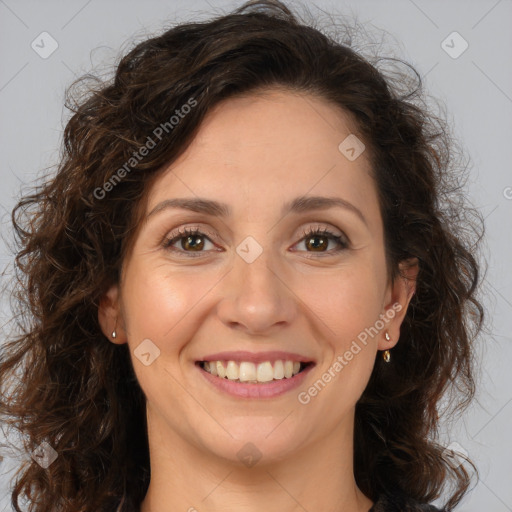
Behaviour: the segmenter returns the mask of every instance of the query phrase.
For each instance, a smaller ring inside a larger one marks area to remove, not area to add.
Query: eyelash
[[[187,254],[187,257],[198,257],[206,251],[200,251],[195,253],[174,248],[172,245],[183,238],[199,236],[207,238],[211,242],[213,243],[208,233],[204,233],[197,228],[184,228],[176,233],[171,234],[171,236],[165,239],[163,243],[164,248],[175,252]],[[339,236],[324,228],[309,228],[308,230],[304,230],[298,243],[302,242],[309,237],[318,236],[322,236],[333,240],[338,244],[338,248],[336,249],[319,253],[320,257],[325,254],[330,255],[334,252],[337,253],[347,249],[349,247],[349,243],[345,236],[341,235]]]

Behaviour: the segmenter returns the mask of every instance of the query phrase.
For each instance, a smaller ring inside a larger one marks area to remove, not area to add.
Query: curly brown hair
[[[415,294],[411,301],[390,366],[378,358],[369,382],[356,407],[354,469],[357,486],[374,502],[382,493],[398,490],[424,503],[442,496],[448,481],[454,485],[445,507],[450,511],[466,493],[472,480],[464,465],[453,466],[438,441],[440,400],[449,389],[457,390],[456,410],[464,410],[475,393],[473,343],[482,326],[484,311],[477,297],[480,274],[475,251],[482,235],[481,217],[468,203],[462,188],[463,170],[454,157],[454,143],[445,122],[426,107],[420,75],[409,65],[390,59],[406,67],[389,75],[344,43],[348,30],[338,40],[301,21],[283,3],[268,0],[247,3],[231,13],[205,22],[180,24],[137,45],[119,61],[113,81],[77,82],[88,87],[80,102],[66,102],[73,113],[64,130],[63,153],[57,172],[48,176],[16,205],[11,215],[17,244],[13,301],[19,331],[2,348],[0,366],[0,415],[23,436],[27,453],[46,440],[59,456],[46,470],[29,457],[18,470],[10,501],[18,512],[20,495],[28,500],[30,511],[90,512],[124,510],[125,505],[139,506],[148,487],[150,472],[144,396],[133,371],[128,346],[108,342],[98,324],[99,298],[119,279],[121,266],[136,236],[148,188],[159,172],[188,148],[206,114],[221,100],[277,86],[321,97],[352,115],[370,156],[381,207],[389,273],[395,280],[399,262],[415,256],[420,261]],[[160,140],[142,159],[134,156],[159,127]],[[183,105],[196,105],[175,124],[168,121]]]

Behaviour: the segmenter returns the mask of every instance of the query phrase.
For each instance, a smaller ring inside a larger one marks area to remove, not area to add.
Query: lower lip
[[[230,395],[241,398],[271,398],[280,396],[298,387],[304,380],[309,372],[315,365],[311,363],[301,372],[290,378],[284,378],[279,380],[275,380],[265,383],[256,384],[252,383],[237,383],[226,378],[222,378],[213,375],[203,369],[200,365],[196,364],[196,366],[207,381],[213,385],[218,389]]]

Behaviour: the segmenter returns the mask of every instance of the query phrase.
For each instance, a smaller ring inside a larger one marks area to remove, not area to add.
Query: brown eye
[[[326,249],[328,245],[328,241],[326,237],[324,236],[314,235],[316,236],[310,237],[306,240],[306,244],[312,244],[309,246],[306,247],[311,247],[314,251],[318,251],[322,252]]]
[[[165,248],[176,252],[187,253],[200,253],[204,252],[205,245],[207,242],[212,243],[207,235],[197,229],[186,228],[172,235],[164,241],[163,246]],[[172,247],[178,242],[179,242],[179,247]]]
[[[334,241],[338,248],[332,250],[333,253],[348,248],[348,242],[344,236],[338,236],[326,229],[314,229],[307,232],[303,233],[303,237],[300,241],[305,243],[307,248],[312,249],[307,252],[319,252],[321,253],[332,252],[327,250],[329,245],[329,241]]]
[[[181,238],[182,242],[181,243],[181,247],[185,250],[189,249],[196,250],[200,250],[205,246],[204,241],[202,241],[202,239],[201,235],[189,235],[189,236]]]

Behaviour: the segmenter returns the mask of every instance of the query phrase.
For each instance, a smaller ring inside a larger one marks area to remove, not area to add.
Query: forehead
[[[249,220],[261,216],[261,204],[276,211],[288,200],[300,195],[335,195],[367,207],[366,211],[377,209],[375,185],[370,175],[370,164],[365,152],[351,162],[339,148],[340,144],[355,132],[353,120],[338,107],[322,99],[310,95],[277,89],[226,100],[216,105],[204,119],[195,138],[185,152],[165,170],[150,189],[147,212],[161,201],[174,197],[209,197],[234,205],[237,214]]]

